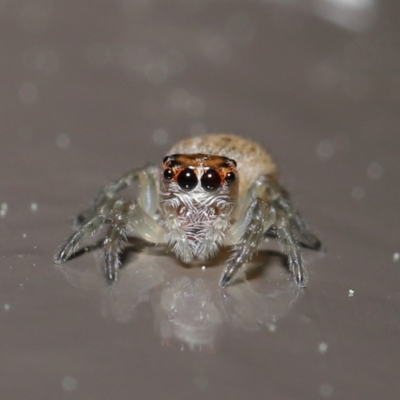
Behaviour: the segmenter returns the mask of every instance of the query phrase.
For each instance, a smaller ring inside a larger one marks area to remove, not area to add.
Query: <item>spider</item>
[[[202,261],[213,258],[223,246],[230,247],[231,252],[220,280],[220,286],[225,287],[232,283],[235,275],[242,265],[249,262],[268,235],[277,238],[282,252],[287,255],[289,268],[298,286],[305,287],[308,278],[303,265],[301,247],[321,250],[321,242],[311,233],[300,215],[291,203],[288,193],[278,180],[276,166],[272,159],[265,149],[256,143],[238,136],[227,134],[212,134],[184,139],[173,146],[164,158],[161,166],[151,165],[129,171],[119,179],[105,187],[95,199],[92,206],[78,216],[76,229],[55,256],[54,261],[58,264],[68,261],[77,250],[82,239],[98,231],[103,225],[107,228],[103,242],[105,279],[111,284],[115,282],[121,264],[120,255],[128,235],[133,235],[153,244],[165,244],[183,263],[190,263],[195,259]],[[118,197],[118,193],[134,183],[138,183],[138,198],[133,200],[125,200]]]

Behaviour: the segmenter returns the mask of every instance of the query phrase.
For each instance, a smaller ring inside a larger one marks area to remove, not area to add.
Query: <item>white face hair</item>
[[[186,155],[175,155],[170,158],[164,166],[164,175],[161,179],[160,190],[160,208],[163,215],[164,225],[168,230],[167,241],[177,257],[188,263],[193,258],[204,260],[214,255],[224,240],[225,233],[231,225],[233,214],[237,200],[237,188],[238,182],[236,178],[237,172],[233,170],[235,166],[231,160],[227,163],[228,159],[219,157],[217,164],[214,156],[212,161],[204,155],[195,159]],[[214,185],[211,189],[206,184],[207,178],[212,178]],[[225,178],[230,173],[230,177],[234,176],[233,181]],[[165,179],[165,170],[167,174],[169,179]],[[181,178],[186,172],[186,177]]]

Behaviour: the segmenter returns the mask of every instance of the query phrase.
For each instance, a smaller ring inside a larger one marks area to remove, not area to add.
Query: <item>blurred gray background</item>
[[[0,0],[0,267],[0,395],[2,399],[275,399],[398,399],[400,359],[399,341],[400,269],[399,185],[400,103],[400,14],[397,0],[99,0],[95,1],[39,0]],[[280,166],[281,177],[298,207],[328,248],[327,254],[304,252],[311,283],[301,294],[294,289],[274,243],[258,257],[265,268],[254,279],[221,292],[216,285],[222,267],[189,269],[153,249],[130,247],[117,286],[105,287],[101,274],[101,259],[96,252],[80,255],[61,268],[53,265],[52,256],[70,231],[72,216],[84,209],[103,185],[133,167],[160,161],[172,143],[187,136],[214,132],[237,133],[266,145]]]

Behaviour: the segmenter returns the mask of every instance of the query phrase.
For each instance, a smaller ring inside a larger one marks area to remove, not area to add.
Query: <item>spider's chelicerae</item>
[[[95,200],[91,208],[79,215],[77,228],[55,256],[55,263],[64,263],[74,254],[83,238],[95,232],[105,224],[107,229],[103,243],[105,276],[110,283],[116,281],[120,263],[120,254],[128,235],[133,235],[155,244],[166,244],[183,263],[191,263],[194,259],[205,260],[214,257],[223,246],[230,246],[231,253],[220,281],[222,287],[229,285],[238,269],[251,260],[266,237],[272,235],[278,239],[282,251],[288,258],[290,269],[298,286],[305,286],[308,277],[303,265],[301,246],[317,250],[321,248],[321,243],[308,229],[296,209],[292,206],[288,193],[279,183],[275,164],[268,153],[258,144],[237,136],[225,134],[213,134],[185,139],[173,146],[164,159],[161,167],[152,165],[130,171],[103,189]],[[136,182],[139,186],[137,200],[127,200],[119,199],[117,193]]]

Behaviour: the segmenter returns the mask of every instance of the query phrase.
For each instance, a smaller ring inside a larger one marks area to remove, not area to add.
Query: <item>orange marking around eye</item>
[[[210,168],[214,169],[220,176],[222,181],[225,182],[227,173],[232,172],[237,177],[236,161],[235,161],[223,156],[202,154],[203,153],[198,153],[194,154],[174,154],[164,158],[163,169],[170,168],[173,172],[173,180],[175,181],[181,169],[190,168],[196,169],[200,167],[205,169]]]

